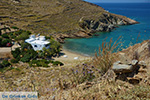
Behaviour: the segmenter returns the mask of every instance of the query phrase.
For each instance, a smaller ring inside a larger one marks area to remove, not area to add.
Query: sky
[[[150,2],[150,0],[86,0],[84,1],[93,2],[106,3],[129,3],[134,2],[132,3],[144,2],[142,3],[146,2]]]

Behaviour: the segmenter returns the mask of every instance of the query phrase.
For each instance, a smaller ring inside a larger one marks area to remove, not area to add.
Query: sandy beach
[[[64,49],[62,49],[61,53],[60,51],[61,56],[53,59],[56,59],[54,60],[60,61],[66,64],[69,63],[71,64],[71,62],[76,62],[74,63],[82,61],[86,60],[84,61],[92,59],[92,57],[86,56],[76,53],[68,51]]]

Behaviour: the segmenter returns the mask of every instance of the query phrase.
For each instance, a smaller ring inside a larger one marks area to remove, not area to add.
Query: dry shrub
[[[116,48],[120,45],[118,44],[122,44],[119,42],[119,39],[122,37],[119,37],[114,43],[113,43],[111,38],[109,42],[106,42],[106,40],[103,42],[102,43],[100,47],[99,46],[99,51],[95,53],[95,59],[93,61],[93,65],[97,68],[98,68],[101,74],[102,75],[108,71],[108,70],[112,65],[116,59],[116,57],[114,53],[113,54],[114,50],[120,50]]]
[[[132,60],[139,60],[140,56],[138,52],[136,50],[133,54]]]

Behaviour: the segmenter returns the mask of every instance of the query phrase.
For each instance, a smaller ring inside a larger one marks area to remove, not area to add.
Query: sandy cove
[[[60,61],[66,64],[70,63],[71,65],[71,62],[77,63],[76,62],[84,61],[85,60],[86,61],[92,59],[92,57],[82,55],[77,53],[71,52],[65,49],[61,49],[63,50],[59,53],[62,54],[58,57],[53,58],[54,60],[59,61]],[[75,59],[76,58],[78,59]]]

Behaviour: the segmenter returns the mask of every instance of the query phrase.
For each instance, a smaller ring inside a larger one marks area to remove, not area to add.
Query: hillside
[[[130,19],[123,16],[119,15],[112,14],[104,10],[103,8],[93,4],[80,0],[1,0],[0,3],[0,23],[4,23],[11,26],[16,26],[22,29],[31,31],[34,33],[39,33],[49,35],[49,34],[54,36],[61,42],[62,39],[69,37],[87,37],[91,35],[91,33],[99,31],[110,31],[118,25],[126,25],[138,23],[135,21]]]
[[[118,73],[114,73],[114,72],[111,67],[104,75],[101,75],[101,70],[102,72],[101,66],[97,67],[96,66],[92,66],[89,60],[84,61],[80,62],[72,62],[71,64],[63,66],[64,67],[51,67],[47,68],[39,67],[29,67],[29,64],[25,63],[21,63],[13,64],[13,66],[12,67],[8,67],[4,72],[0,72],[0,91],[37,91],[39,95],[39,100],[100,100],[139,100],[149,100],[150,98],[149,92],[150,90],[150,59],[149,55],[150,53],[150,42],[148,41],[144,41],[144,42],[137,44],[126,49],[116,54],[120,56],[115,58],[118,62],[118,60],[122,61],[126,61],[128,60],[130,62],[135,58],[144,63],[142,64],[135,65],[135,67],[140,67],[137,71],[133,69],[133,72],[123,73],[122,72]],[[101,56],[97,61],[103,64],[104,64],[105,60],[103,63],[103,58],[112,58],[110,53],[110,55],[105,54],[107,55]],[[94,75],[96,77],[90,77]],[[93,80],[88,80],[88,79],[92,79]],[[88,73],[85,72],[88,71]]]

